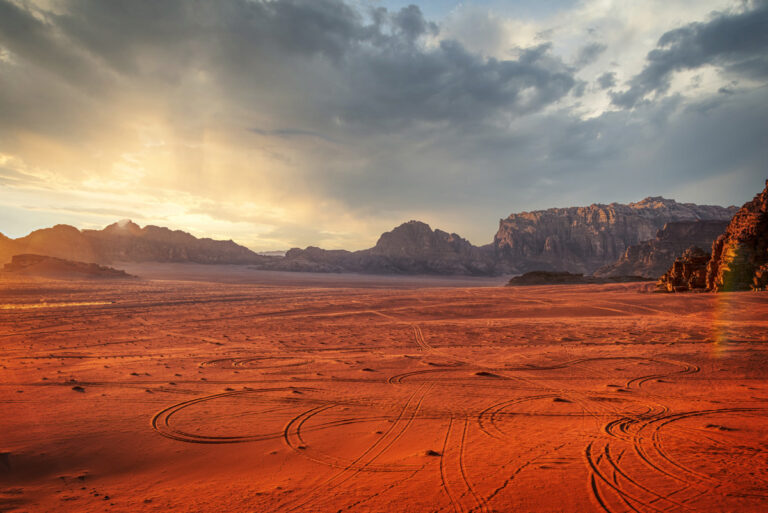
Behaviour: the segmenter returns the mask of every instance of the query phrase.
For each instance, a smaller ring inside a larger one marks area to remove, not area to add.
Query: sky
[[[232,239],[260,252],[312,245],[353,250],[373,246],[380,233],[412,218],[460,235],[479,245],[490,242],[500,219],[514,212],[597,203],[632,202],[651,195],[704,204],[741,205],[762,189],[768,174],[768,0],[562,0],[542,1],[360,0],[0,0],[0,232],[12,237],[59,223],[95,229],[125,218],[219,239]]]

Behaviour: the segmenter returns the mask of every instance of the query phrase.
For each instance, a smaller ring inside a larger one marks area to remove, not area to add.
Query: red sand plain
[[[0,281],[0,511],[261,512],[413,512],[768,511],[768,293],[664,295],[650,293],[648,284],[521,287],[469,287],[465,282],[389,280],[348,278],[341,288],[315,277],[309,286],[253,273],[250,283],[207,282],[190,270],[182,280],[116,282]]]

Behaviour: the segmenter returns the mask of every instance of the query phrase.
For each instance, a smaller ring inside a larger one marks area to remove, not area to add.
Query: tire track
[[[314,501],[319,496],[326,495],[363,471],[411,471],[415,473],[421,470],[423,466],[392,465],[384,466],[371,464],[383,454],[402,437],[418,415],[421,405],[432,384],[426,384],[419,387],[408,399],[398,416],[381,437],[358,456],[349,464],[341,467],[339,472],[314,487],[316,491],[300,503],[284,505],[288,512],[296,510]],[[311,414],[306,416],[296,424],[295,434],[301,442],[301,425],[310,417],[327,409],[320,406],[320,409],[310,410]],[[290,440],[290,424],[297,419],[292,419],[286,427],[285,432],[285,440],[292,449],[299,450],[299,446],[294,446]],[[302,456],[308,457],[302,452]]]
[[[639,511],[634,504],[640,505],[647,509],[657,512],[664,512],[670,507],[685,510],[689,509],[683,504],[670,499],[668,495],[658,493],[630,478],[627,474],[611,457],[609,445],[605,444],[600,451],[594,449],[594,442],[590,442],[585,449],[584,455],[590,472],[591,486],[593,490],[595,500],[607,511],[612,511],[607,502],[606,494],[599,494],[600,483],[608,487],[615,495],[619,499],[634,511]],[[664,509],[654,506],[653,502],[665,501],[666,505]],[[631,487],[631,491],[626,489]]]
[[[225,369],[264,369],[279,368],[303,366],[312,363],[314,360],[289,357],[270,356],[272,357],[230,358],[222,358],[206,361],[199,364],[199,367],[204,368],[209,367]],[[268,363],[270,362],[278,362],[276,363]]]
[[[282,388],[273,388],[226,392],[197,398],[175,404],[164,409],[155,414],[151,420],[151,425],[154,430],[164,437],[183,442],[205,444],[225,444],[253,442],[280,438],[283,434],[282,430],[256,435],[234,436],[215,436],[190,433],[172,427],[172,417],[185,409],[209,401],[224,398],[255,394],[261,392],[269,392],[291,390],[296,388]],[[335,423],[330,423],[317,427],[321,429],[341,424]],[[362,422],[367,420],[358,419],[357,422]],[[354,420],[346,423],[354,423]]]
[[[463,427],[460,431],[460,435],[455,434],[460,430],[454,429],[454,417],[450,416],[446,432],[440,462],[441,483],[449,498],[455,512],[461,513],[480,512],[486,512],[490,511],[484,498],[478,494],[468,478],[464,457],[469,419],[464,417]]]
[[[607,498],[608,491],[633,511],[653,511],[660,512],[672,509],[676,511],[695,511],[687,503],[702,496],[712,496],[719,487],[730,482],[724,478],[720,480],[688,467],[677,461],[666,452],[663,446],[661,433],[664,427],[682,419],[724,413],[764,413],[766,408],[721,408],[668,415],[665,411],[654,412],[644,418],[624,418],[608,423],[605,428],[609,433],[616,429],[629,436],[631,427],[637,426],[635,433],[628,437],[622,436],[621,440],[628,442],[640,461],[668,482],[664,487],[677,486],[671,493],[662,493],[634,478],[620,463],[626,451],[621,451],[618,458],[613,457],[610,442],[605,442],[599,449],[593,441],[587,445],[584,454],[590,473],[594,500],[606,511],[612,511]],[[680,492],[690,491],[686,497],[679,497]],[[694,440],[701,437],[683,436],[684,439]],[[681,432],[690,434],[691,430],[681,428]]]

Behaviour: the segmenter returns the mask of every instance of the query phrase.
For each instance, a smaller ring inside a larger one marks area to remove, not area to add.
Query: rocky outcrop
[[[0,240],[0,263],[9,261],[12,256],[18,254],[35,254],[51,256],[76,261],[107,264],[117,262],[188,262],[210,264],[255,264],[271,258],[258,255],[250,250],[231,241],[218,241],[206,238],[199,239],[185,232],[151,225],[142,228],[130,221],[125,220],[108,226],[102,230],[79,230],[65,224],[35,231],[24,237]]]
[[[595,284],[618,283],[627,283],[645,281],[649,281],[648,279],[640,276],[625,276],[603,277],[585,276],[579,273],[558,272],[544,271],[532,271],[519,276],[511,278],[506,286],[556,285],[565,284]]]
[[[707,267],[706,286],[711,291],[731,291],[755,289],[764,290],[768,284],[768,180],[766,180],[766,188],[751,201],[747,203],[734,215],[725,232],[712,245],[712,255]]]
[[[495,273],[492,247],[476,247],[455,233],[448,233],[438,229],[434,230],[427,224],[417,221],[409,221],[381,235],[375,246],[369,249],[351,252],[342,250],[325,250],[314,247],[303,249],[293,248],[286,253],[285,258],[262,263],[256,267],[263,269],[294,271],[331,272],[355,272],[383,274],[491,275]]]
[[[626,204],[613,203],[609,205],[595,204],[585,207],[558,208],[514,214],[501,221],[493,243],[498,269],[512,273],[520,273],[535,269],[556,270],[589,274],[604,266],[612,263],[622,256],[628,247],[650,239],[667,223],[679,221],[718,220],[728,220],[737,211],[735,207],[706,206],[684,203],[658,197],[649,197],[639,202]]]
[[[399,226],[393,230],[382,234],[374,247],[366,251],[366,256],[379,265],[384,264],[386,268],[411,273],[487,275],[494,273],[494,263],[492,259],[492,250],[488,247],[477,247],[455,233],[448,233],[439,229],[433,230],[427,224],[417,221],[410,221]]]
[[[681,256],[686,249],[695,246],[703,248],[709,248],[717,237],[723,233],[728,225],[728,221],[714,220],[703,220],[699,221],[682,221],[666,223],[663,228],[657,232],[655,238],[627,248],[623,255],[614,263],[600,268],[593,275],[598,276],[637,275],[655,279],[663,274],[670,268],[677,257]]]
[[[710,259],[710,254],[698,247],[691,247],[684,252],[683,255],[676,259],[669,270],[661,276],[657,283],[657,290],[663,292],[675,292],[702,291],[706,290],[706,286],[707,266]]]
[[[4,265],[3,272],[17,275],[65,279],[126,279],[135,277],[121,270],[92,263],[87,263],[68,260],[49,256],[32,254],[13,255],[11,262]]]

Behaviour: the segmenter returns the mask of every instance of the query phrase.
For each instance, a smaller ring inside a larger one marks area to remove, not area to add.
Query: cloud
[[[582,67],[593,63],[608,47],[604,43],[593,42],[583,46],[579,51],[575,63],[576,67]]]
[[[597,83],[601,89],[608,89],[615,86],[617,82],[616,79],[616,73],[612,72],[605,72],[599,76],[596,80]]]
[[[128,2],[105,0],[0,0],[0,202],[16,226],[53,224],[63,219],[92,227],[131,211],[141,224],[159,224],[243,242],[258,250],[310,245],[352,249],[370,247],[382,231],[413,217],[452,230],[480,244],[490,241],[498,218],[518,210],[640,199],[644,195],[681,193],[680,200],[695,201],[713,196],[697,184],[716,183],[721,174],[735,177],[717,191],[726,203],[741,203],[764,175],[767,91],[762,37],[754,28],[766,3],[729,11],[730,0],[657,0],[637,6],[594,0],[566,3],[528,19],[491,9],[458,7],[443,19],[427,19],[418,5],[392,9],[343,0],[135,0]],[[686,70],[702,76],[698,89],[675,86]],[[624,92],[615,90],[629,76]],[[627,94],[625,103],[610,94]]]
[[[673,72],[689,70],[711,65],[735,74],[763,80],[768,76],[768,1],[759,1],[751,9],[736,13],[717,13],[708,23],[692,23],[665,33],[658,41],[657,48],[648,53],[646,67],[631,79],[627,90],[611,94],[613,103],[621,107],[632,107],[649,94],[666,92],[669,88]]]

